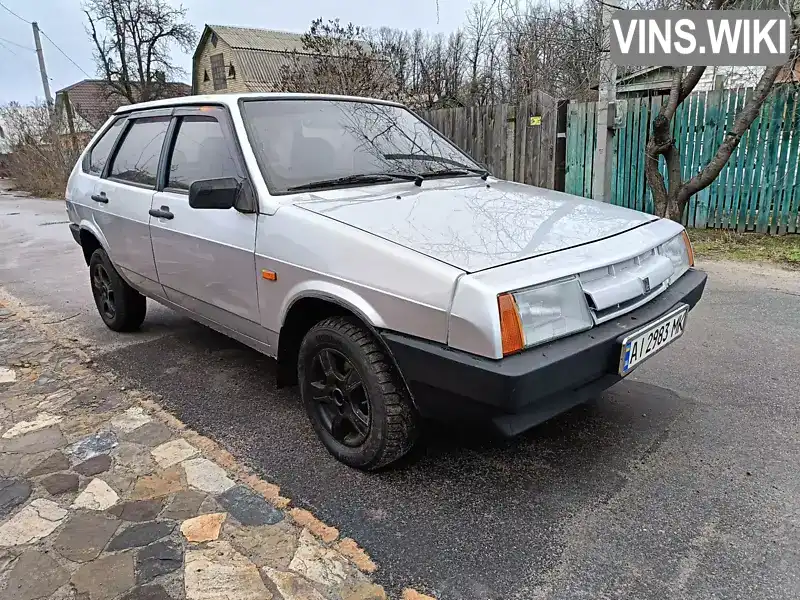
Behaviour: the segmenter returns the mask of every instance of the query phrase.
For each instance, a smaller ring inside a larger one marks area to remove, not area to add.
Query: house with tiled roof
[[[193,69],[192,90],[197,94],[281,91],[282,67],[291,63],[291,52],[303,53],[302,34],[265,29],[212,25],[206,25],[202,34],[193,58]]]
[[[61,129],[65,134],[68,130],[67,121],[67,102],[71,106],[75,133],[83,134],[93,134],[117,108],[129,104],[127,99],[115,93],[105,80],[99,80],[85,79],[57,91],[55,101],[55,114]],[[168,82],[163,97],[177,97],[191,94],[191,86],[178,82]]]

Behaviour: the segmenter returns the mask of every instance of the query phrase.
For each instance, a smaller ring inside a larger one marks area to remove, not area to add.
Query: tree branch
[[[182,71],[170,61],[170,43],[175,42],[182,50],[190,50],[197,36],[194,28],[185,21],[186,10],[182,8],[173,8],[167,0],[84,0],[84,10],[89,24],[87,30],[97,49],[96,58],[98,71],[103,75],[113,93],[123,97],[130,103],[164,97],[166,76]],[[97,30],[105,28],[105,37]]]
[[[663,116],[668,120],[672,119],[680,102],[680,98],[681,84],[683,75],[682,68],[673,68],[673,76],[667,103],[662,106],[659,116]]]
[[[666,211],[667,201],[667,191],[663,177],[659,169],[659,154],[651,151],[648,143],[646,151],[645,173],[648,184],[652,190],[656,214],[660,216],[664,216]]]
[[[706,66],[693,66],[690,70],[681,83],[678,103],[681,104],[695,88],[707,68]]]
[[[758,115],[764,102],[772,89],[776,78],[782,67],[777,65],[766,69],[757,85],[749,102],[738,114],[730,131],[726,133],[725,137],[714,156],[709,163],[689,180],[680,191],[678,200],[681,205],[687,201],[690,197],[710,185],[719,174],[738,145],[742,137]]]

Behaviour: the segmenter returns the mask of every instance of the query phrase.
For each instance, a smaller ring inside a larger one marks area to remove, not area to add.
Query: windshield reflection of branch
[[[419,154],[464,160],[461,156],[448,146],[441,144],[437,134],[413,115],[398,107],[369,103],[343,103],[339,106],[343,119],[343,129],[361,141],[356,149],[361,150],[375,159],[378,164],[389,165],[393,170],[410,171],[408,161],[400,159],[385,159],[385,154]],[[417,159],[425,165],[425,170],[433,170],[436,161]],[[408,120],[404,124],[400,119]]]

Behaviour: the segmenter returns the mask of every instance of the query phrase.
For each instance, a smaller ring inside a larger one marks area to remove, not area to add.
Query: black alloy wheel
[[[300,345],[297,365],[301,396],[314,431],[331,454],[345,464],[358,469],[373,471],[396,461],[409,452],[417,440],[419,428],[419,417],[406,386],[392,359],[375,336],[362,322],[351,316],[332,316],[322,320],[307,332]]]
[[[371,423],[371,405],[369,395],[364,387],[362,379],[354,365],[340,352],[332,348],[320,348],[313,357],[309,383],[313,390],[312,399],[321,423],[334,439],[348,447],[354,448],[364,444],[369,434]]]
[[[146,313],[146,298],[124,281],[117,271],[106,253],[101,247],[93,252],[89,262],[90,285],[97,309],[103,321],[110,329],[120,332],[129,332],[138,329],[144,320]]]
[[[115,302],[116,298],[109,275],[102,263],[97,263],[92,266],[91,275],[92,289],[98,309],[105,320],[113,321],[116,315],[117,311]]]

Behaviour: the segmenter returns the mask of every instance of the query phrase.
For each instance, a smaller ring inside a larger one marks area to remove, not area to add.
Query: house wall
[[[718,76],[723,77],[723,89],[734,89],[744,87],[754,87],[763,73],[764,67],[740,67],[708,67],[705,71],[694,90],[695,91],[709,91],[715,88],[715,81]],[[632,97],[666,94],[671,87],[672,75],[668,70],[659,69],[643,75],[617,85],[617,96]]]
[[[201,53],[193,65],[193,76],[194,88],[197,94],[240,93],[250,91],[244,81],[242,67],[238,62],[234,51],[222,38],[218,38],[216,48],[211,42],[211,36],[209,36]],[[236,75],[235,80],[227,76],[227,89],[215,90],[214,86],[211,63],[211,56],[222,52],[226,69],[226,74],[231,63],[233,64]],[[205,72],[209,73],[209,81],[203,81]]]
[[[764,71],[764,67],[722,66],[718,67],[708,67],[704,73],[694,91],[709,91],[713,89],[716,76],[724,76],[724,80],[723,89],[734,89],[744,87],[755,87]]]

